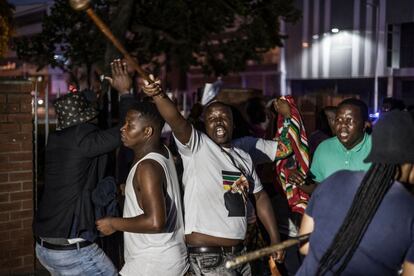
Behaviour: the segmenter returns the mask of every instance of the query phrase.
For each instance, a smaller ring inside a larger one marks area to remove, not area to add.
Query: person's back
[[[54,105],[58,120],[57,131],[50,134],[46,148],[45,181],[44,188],[33,223],[33,230],[36,240],[36,256],[42,264],[53,275],[116,275],[116,269],[110,260],[94,241],[97,236],[95,224],[95,208],[91,193],[97,186],[98,182],[105,176],[106,154],[115,149],[120,143],[120,137],[118,127],[102,130],[90,122],[98,115],[96,111],[87,100],[84,93],[69,93],[55,100]],[[118,78],[127,71],[115,69],[121,67],[119,60],[112,65],[112,74],[117,83],[112,86],[121,93],[120,108],[120,114],[124,113],[129,101],[128,89],[124,89],[123,82]]]
[[[414,247],[412,234],[414,230],[414,207],[413,202],[414,198],[402,184],[396,181],[385,196],[347,267],[340,275],[396,275],[401,267],[401,262],[406,254],[414,259]],[[310,250],[297,275],[315,275],[323,252],[325,252],[332,242],[333,238],[342,224],[353,201],[355,195],[365,174],[364,172],[341,171],[334,174],[321,183],[314,193],[306,211],[314,220],[315,227],[310,240]]]
[[[135,217],[145,213],[136,201],[137,196],[133,186],[133,180],[137,166],[141,161],[149,159],[154,160],[162,166],[166,177],[165,198],[166,196],[166,224],[164,232],[155,234],[134,233],[128,232],[124,232],[125,254],[125,265],[120,273],[123,275],[180,275],[184,273],[187,267],[187,251],[184,240],[184,226],[183,222],[180,189],[173,158],[170,151],[168,159],[160,154],[152,152],[148,154],[136,163],[132,168],[126,181],[125,196],[126,196],[123,215],[124,218]]]
[[[100,130],[93,124],[86,123],[79,125],[73,126],[50,134],[46,151],[45,165],[46,169],[45,174],[45,188],[38,209],[36,222],[34,225],[34,231],[36,236],[47,237],[71,238],[78,237],[79,232],[87,230],[87,229],[72,230],[76,232],[70,233],[72,224],[75,219],[75,215],[79,217],[81,198],[90,198],[91,192],[101,176],[96,173],[100,166],[103,174],[106,156],[102,154],[119,145],[119,140],[117,130],[106,133],[114,137],[108,142],[101,143],[94,139]],[[93,212],[92,205],[88,205],[89,210],[82,210],[85,212]],[[94,227],[94,218],[88,223]],[[90,203],[90,201],[85,201],[85,203]]]

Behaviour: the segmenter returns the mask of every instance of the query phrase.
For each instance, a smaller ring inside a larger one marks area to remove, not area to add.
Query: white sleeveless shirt
[[[183,275],[188,268],[187,255],[187,251],[184,239],[184,228],[179,184],[173,158],[168,150],[169,159],[157,153],[149,153],[135,164],[130,171],[126,182],[125,193],[125,201],[123,215],[124,218],[135,217],[145,213],[139,206],[133,185],[133,181],[137,165],[144,160],[151,159],[159,163],[162,167],[166,176],[167,188],[166,209],[167,213],[166,228],[164,233],[151,234],[147,234],[124,232],[124,246],[125,264],[120,272],[121,275],[155,275],[169,275],[173,276],[178,275]]]

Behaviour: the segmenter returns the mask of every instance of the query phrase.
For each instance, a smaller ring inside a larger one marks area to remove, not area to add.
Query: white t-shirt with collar
[[[175,140],[183,161],[184,171],[183,175],[184,195],[185,229],[185,234],[190,234],[196,232],[216,237],[232,239],[245,239],[247,225],[246,214],[246,207],[242,197],[239,193],[233,193],[230,189],[232,183],[240,177],[243,171],[245,176],[250,180],[250,188],[248,192],[259,193],[263,188],[256,173],[250,156],[242,150],[237,148],[224,149],[218,145],[205,134],[196,130],[193,128],[189,142],[185,145],[181,144],[175,137]]]

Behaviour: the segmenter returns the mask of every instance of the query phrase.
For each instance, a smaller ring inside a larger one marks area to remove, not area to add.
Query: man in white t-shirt
[[[107,236],[117,231],[124,231],[125,264],[120,272],[121,275],[136,276],[158,275],[179,276],[183,275],[188,268],[187,251],[184,239],[184,225],[182,216],[181,195],[173,158],[169,150],[161,143],[161,132],[164,122],[154,103],[145,102],[132,105],[126,116],[125,123],[121,129],[121,139],[124,145],[134,151],[134,164],[130,171],[126,182],[123,218],[111,217],[100,219],[96,222],[98,230]]]
[[[268,232],[272,244],[279,242],[279,236],[275,217],[268,197],[257,176],[250,156],[245,152],[231,145],[233,125],[232,113],[230,107],[222,103],[216,102],[209,105],[205,111],[205,126],[207,135],[194,129],[190,123],[186,121],[172,101],[165,95],[158,82],[143,86],[144,92],[153,99],[162,116],[171,127],[184,165],[183,183],[184,188],[185,232],[189,254],[191,270],[196,275],[251,275],[249,264],[238,267],[234,270],[228,270],[224,268],[225,259],[233,257],[244,250],[243,241],[245,237],[247,224],[246,215],[247,193],[253,193],[256,201],[256,207],[258,216]],[[278,261],[282,261],[284,252],[277,252],[274,257]]]

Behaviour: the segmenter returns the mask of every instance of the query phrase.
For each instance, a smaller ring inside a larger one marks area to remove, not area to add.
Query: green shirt
[[[334,173],[341,170],[362,171],[367,171],[372,163],[365,163],[364,160],[371,150],[371,136],[365,133],[363,140],[349,151],[343,146],[337,137],[333,137],[322,142],[315,151],[311,166],[311,173],[315,176],[314,180],[317,182],[321,182]]]

